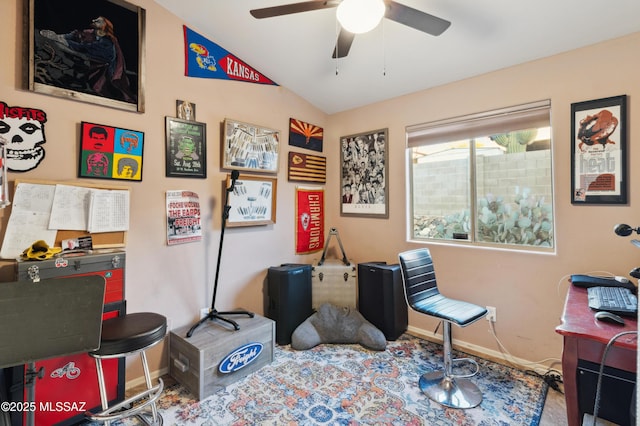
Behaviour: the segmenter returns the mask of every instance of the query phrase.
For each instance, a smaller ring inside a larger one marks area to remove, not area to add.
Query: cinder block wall
[[[517,192],[526,188],[530,189],[533,195],[544,198],[546,204],[552,204],[551,180],[552,174],[550,156],[551,150],[534,151],[481,157],[477,163],[477,175],[481,180],[478,190],[478,197],[484,197],[490,194],[503,197],[505,202],[512,202]],[[442,162],[430,162],[426,164],[414,164],[414,171],[415,181],[422,184],[420,188],[413,188],[414,198],[414,210],[418,215],[427,213],[446,215],[465,210],[468,197],[468,165],[465,159]]]

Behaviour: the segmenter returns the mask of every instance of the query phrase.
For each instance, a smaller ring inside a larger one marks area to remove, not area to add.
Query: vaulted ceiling
[[[154,0],[184,21],[186,25],[233,54],[278,84],[291,90],[328,114],[338,112],[474,76],[640,31],[640,1],[636,0],[541,0],[529,1],[495,0],[396,0],[405,5],[451,21],[451,25],[441,36],[432,36],[388,19],[383,19],[381,24],[369,33],[357,35],[347,57],[339,59],[332,58],[339,28],[336,18],[336,9],[332,8],[258,20],[249,14],[250,10],[302,1],[294,0]],[[624,57],[611,66],[625,66]]]

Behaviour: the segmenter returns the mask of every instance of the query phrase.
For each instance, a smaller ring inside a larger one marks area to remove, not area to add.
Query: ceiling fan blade
[[[385,17],[389,19],[408,26],[431,35],[436,36],[441,34],[451,25],[450,21],[445,20],[391,0],[388,2]]]
[[[355,34],[348,31],[341,27],[340,31],[332,57],[333,58],[342,58],[347,56],[355,36]]]
[[[341,2],[338,0],[329,1],[323,0],[314,0],[310,1],[289,4],[258,9],[251,10],[249,14],[258,19],[274,17],[291,14],[323,9],[336,7]]]

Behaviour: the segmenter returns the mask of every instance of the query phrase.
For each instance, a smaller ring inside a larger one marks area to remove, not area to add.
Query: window
[[[554,248],[552,156],[549,100],[426,124],[407,127],[407,151],[410,207],[409,220],[409,234],[411,240],[438,241],[548,251]]]

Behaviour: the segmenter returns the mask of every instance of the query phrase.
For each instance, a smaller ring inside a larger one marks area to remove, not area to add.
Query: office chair
[[[452,359],[451,348],[451,323],[464,327],[484,317],[487,312],[486,308],[470,303],[448,298],[439,293],[432,258],[429,249],[424,248],[404,252],[399,254],[400,265],[407,303],[414,311],[439,318],[443,321],[443,344],[444,366],[443,370],[428,372],[422,375],[419,381],[420,390],[431,399],[447,407],[456,408],[472,408],[480,404],[482,400],[482,394],[476,385],[468,379],[478,373],[478,366],[475,360],[468,358]],[[475,365],[475,372],[465,375],[454,375],[452,371],[452,364],[459,361],[466,361]]]

